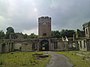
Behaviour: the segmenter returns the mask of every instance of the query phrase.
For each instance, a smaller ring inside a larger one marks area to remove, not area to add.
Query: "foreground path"
[[[56,52],[47,52],[48,54],[52,56],[52,57],[48,65],[46,66],[49,67],[73,67],[73,65],[69,62],[68,58],[63,55],[55,53]]]

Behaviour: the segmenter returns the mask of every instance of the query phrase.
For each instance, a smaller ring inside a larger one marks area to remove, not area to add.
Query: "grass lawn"
[[[62,54],[66,56],[70,59],[70,61],[74,66],[75,67],[90,67],[90,52],[86,52],[74,51],[67,51],[65,52],[59,52],[57,53]]]
[[[14,53],[10,53],[0,54],[0,67],[45,67],[46,65],[49,61],[50,57],[44,58],[39,58],[39,59],[35,56],[32,55],[36,53],[32,52],[16,52]],[[42,54],[42,52],[37,52],[38,54]]]

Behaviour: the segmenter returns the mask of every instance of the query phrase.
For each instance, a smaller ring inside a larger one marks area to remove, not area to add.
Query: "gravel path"
[[[51,59],[49,63],[48,65],[47,63],[47,67],[72,67],[74,66],[70,63],[68,58],[63,55],[55,53],[56,52],[46,52],[53,57]]]

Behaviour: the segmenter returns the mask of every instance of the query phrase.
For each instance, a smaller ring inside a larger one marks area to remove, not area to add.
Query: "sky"
[[[52,30],[56,30],[69,29],[74,29],[74,30],[78,29],[82,29],[82,25],[87,22],[90,21],[90,0],[0,0],[0,30],[6,31],[6,28],[9,27],[13,27],[15,31],[16,32],[20,32],[29,34],[33,33],[38,34],[38,22],[37,22],[39,17],[43,16],[47,16],[51,17],[52,21]]]

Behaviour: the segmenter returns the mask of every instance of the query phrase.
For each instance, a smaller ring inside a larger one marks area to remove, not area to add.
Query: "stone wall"
[[[86,40],[78,40],[79,50],[83,51],[87,51],[88,49],[87,48],[87,44]]]
[[[30,43],[24,42],[21,47],[21,51],[32,51],[32,44]]]
[[[86,43],[87,51],[90,51],[90,39],[87,39]]]
[[[1,40],[0,43],[0,53],[4,53],[13,51],[14,49],[13,42],[10,40]]]
[[[72,50],[68,48],[70,47],[71,45],[72,47],[74,42],[75,47],[79,44],[75,44],[77,43],[72,41],[73,40],[66,41],[62,41],[62,39],[54,38],[37,38],[39,39],[27,40],[5,40],[1,42],[0,43],[0,53],[8,52],[17,51],[37,51],[35,50],[39,51],[41,47],[40,44],[41,46],[41,41],[46,40],[48,42],[47,46],[48,44],[48,48],[46,45],[47,48],[45,49],[50,48],[47,50],[52,51],[59,51],[70,50]],[[89,43],[89,42],[88,41],[88,43]],[[89,49],[89,48],[88,47],[88,49]]]

